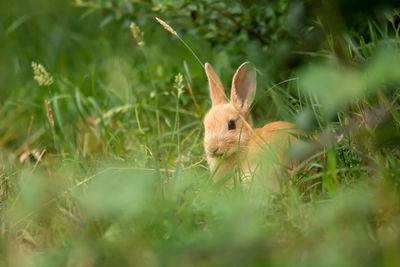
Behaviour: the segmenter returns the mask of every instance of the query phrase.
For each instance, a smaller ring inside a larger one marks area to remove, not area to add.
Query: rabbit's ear
[[[248,111],[254,99],[256,90],[256,71],[254,66],[250,62],[245,62],[239,67],[234,75],[232,82],[231,95],[231,102],[239,108],[245,112],[249,112]]]
[[[212,106],[215,106],[221,104],[225,104],[228,102],[227,101],[223,85],[219,78],[209,63],[205,63],[205,68],[209,84],[210,95],[212,102]]]

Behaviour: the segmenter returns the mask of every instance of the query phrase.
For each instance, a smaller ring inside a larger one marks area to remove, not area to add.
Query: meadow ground
[[[0,4],[0,266],[97,266],[101,265],[174,266],[255,266],[274,265],[319,266],[400,265],[400,153],[400,93],[400,12],[394,1],[375,3],[335,1],[326,6],[304,1],[239,1],[233,4],[228,1],[110,1],[21,0]],[[257,126],[279,119],[293,122],[311,136],[317,136],[321,146],[309,141],[293,148],[292,154],[303,156],[303,161],[282,193],[271,193],[238,184],[232,189],[213,183],[203,150],[203,118],[210,105],[206,78],[202,64],[210,61],[227,87],[236,68],[244,61],[251,61],[257,67],[258,89],[252,113]],[[169,23],[177,35],[171,34],[155,20],[156,16]]]

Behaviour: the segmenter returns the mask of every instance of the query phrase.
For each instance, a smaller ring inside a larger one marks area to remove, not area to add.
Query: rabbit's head
[[[255,69],[250,63],[246,62],[240,66],[234,75],[232,82],[230,101],[227,100],[224,89],[221,81],[212,68],[210,64],[206,63],[205,68],[209,84],[210,95],[212,103],[212,107],[205,116],[204,121],[205,132],[204,141],[204,147],[211,169],[214,169],[210,161],[216,160],[225,154],[225,158],[229,158],[234,154],[240,151],[247,146],[252,134],[250,121],[248,120],[249,110],[254,98],[256,90],[256,73]]]

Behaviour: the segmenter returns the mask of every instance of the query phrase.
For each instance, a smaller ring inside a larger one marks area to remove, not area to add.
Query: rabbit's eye
[[[228,123],[228,130],[232,130],[236,129],[236,125],[234,120],[230,120]]]

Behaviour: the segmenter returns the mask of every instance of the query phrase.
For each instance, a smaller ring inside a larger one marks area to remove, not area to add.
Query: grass
[[[137,46],[128,26],[112,20],[105,23],[101,11],[82,16],[83,11],[62,1],[35,3],[23,1],[12,5],[0,4],[0,40],[3,47],[0,52],[0,85],[7,89],[0,92],[0,264],[5,266],[106,265],[170,266],[273,265],[335,266],[372,265],[400,265],[399,158],[399,74],[395,66],[399,61],[398,20],[388,21],[388,29],[372,21],[368,25],[368,34],[348,31],[345,44],[352,58],[352,67],[317,60],[295,70],[287,80],[267,83],[262,64],[258,66],[260,79],[253,115],[257,126],[278,119],[290,120],[322,142],[327,150],[318,154],[314,144],[306,142],[294,152],[306,157],[285,192],[270,194],[257,187],[250,189],[238,185],[232,190],[213,183],[206,162],[202,144],[202,116],[210,105],[204,71],[190,51],[156,22],[143,24],[144,46]],[[206,40],[184,35],[185,41],[202,61],[211,61],[225,84],[229,83],[234,70],[247,56],[227,58],[226,52],[215,49]],[[34,78],[32,62],[41,63],[53,79],[53,84],[40,86]],[[333,51],[322,51],[334,57]],[[28,156],[22,163],[21,155]]]

